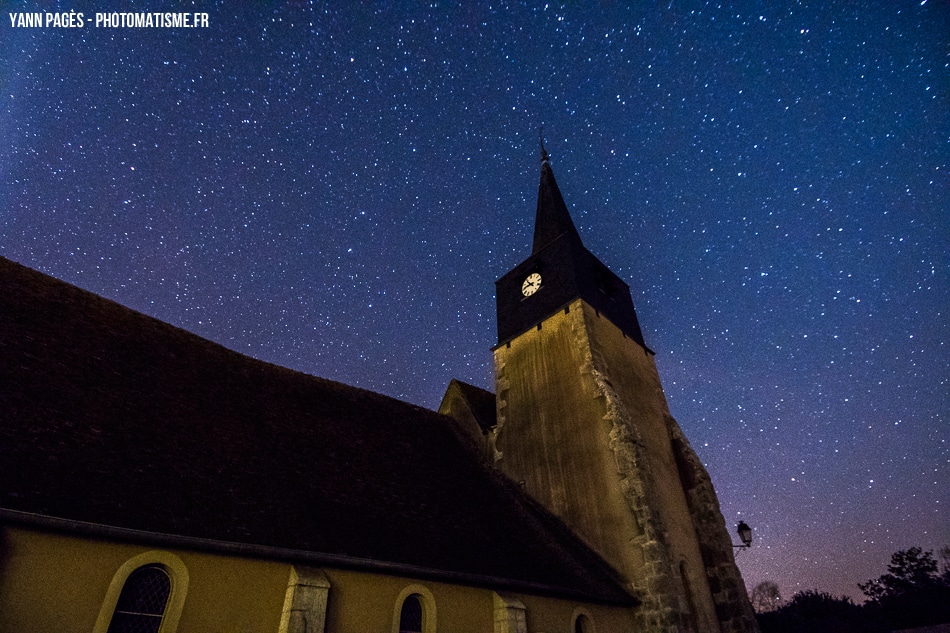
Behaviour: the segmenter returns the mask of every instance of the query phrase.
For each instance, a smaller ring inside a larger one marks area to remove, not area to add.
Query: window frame
[[[582,633],[596,633],[596,627],[593,616],[591,614],[586,608],[578,607],[573,612],[571,620],[571,629],[572,633],[575,633],[580,625]]]
[[[122,590],[132,573],[143,567],[159,567],[170,577],[170,591],[158,633],[176,633],[188,586],[188,574],[187,569],[181,559],[169,552],[154,550],[134,556],[121,565],[113,576],[102,603],[94,628],[92,633],[108,633]]]
[[[399,594],[395,602],[392,624],[392,633],[400,633],[400,628],[402,608],[406,599],[413,595],[417,595],[421,604],[422,610],[422,633],[436,633],[436,609],[434,596],[430,590],[422,585],[416,584],[412,584],[405,587]]]

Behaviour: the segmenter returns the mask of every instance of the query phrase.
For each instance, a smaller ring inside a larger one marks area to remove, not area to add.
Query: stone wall
[[[665,633],[696,631],[717,633],[724,621],[726,631],[755,630],[731,625],[732,619],[742,622],[742,597],[732,585],[741,578],[727,566],[708,572],[707,551],[717,552],[715,545],[728,538],[723,521],[697,523],[694,508],[703,507],[696,495],[715,495],[703,469],[683,480],[682,470],[692,473],[690,458],[675,456],[673,436],[686,440],[669,413],[652,355],[584,302],[579,300],[495,351],[497,426],[493,433],[497,441],[496,466],[560,518],[617,569],[641,604],[633,611],[638,630]],[[718,534],[701,538],[696,532],[711,529]]]
[[[668,410],[652,355],[580,299],[495,351],[498,467],[559,517],[618,570],[642,604],[633,611],[638,630],[667,633],[691,631],[721,633],[756,631],[742,582],[731,556],[731,546],[709,478]]]
[[[670,416],[669,423],[673,447],[698,536],[708,579],[722,633],[750,633],[759,631],[744,582],[735,563],[733,547],[710,476],[675,420]]]

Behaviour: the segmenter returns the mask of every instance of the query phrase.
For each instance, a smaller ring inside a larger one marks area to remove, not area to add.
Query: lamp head
[[[744,521],[740,521],[740,522],[737,526],[737,532],[744,547],[750,547],[752,540],[752,529]]]

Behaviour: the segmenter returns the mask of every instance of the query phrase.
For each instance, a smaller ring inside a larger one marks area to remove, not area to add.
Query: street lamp
[[[750,548],[752,541],[752,528],[743,521],[741,521],[737,526],[737,532],[743,544],[739,545],[732,544],[734,548],[741,549]]]

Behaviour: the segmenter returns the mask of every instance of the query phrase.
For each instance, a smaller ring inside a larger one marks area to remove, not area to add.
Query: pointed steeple
[[[631,338],[646,349],[633,304],[628,285],[585,248],[570,215],[554,177],[549,158],[542,141],[541,146],[542,163],[532,253],[527,259],[496,281],[499,344],[508,342],[555,313],[566,308],[577,298],[582,299],[600,315],[604,316]]]
[[[542,156],[542,161],[532,253],[536,253],[562,235],[567,234],[574,240],[581,244],[580,237],[557,185],[550,163],[549,157],[543,145],[543,139],[541,146]]]

